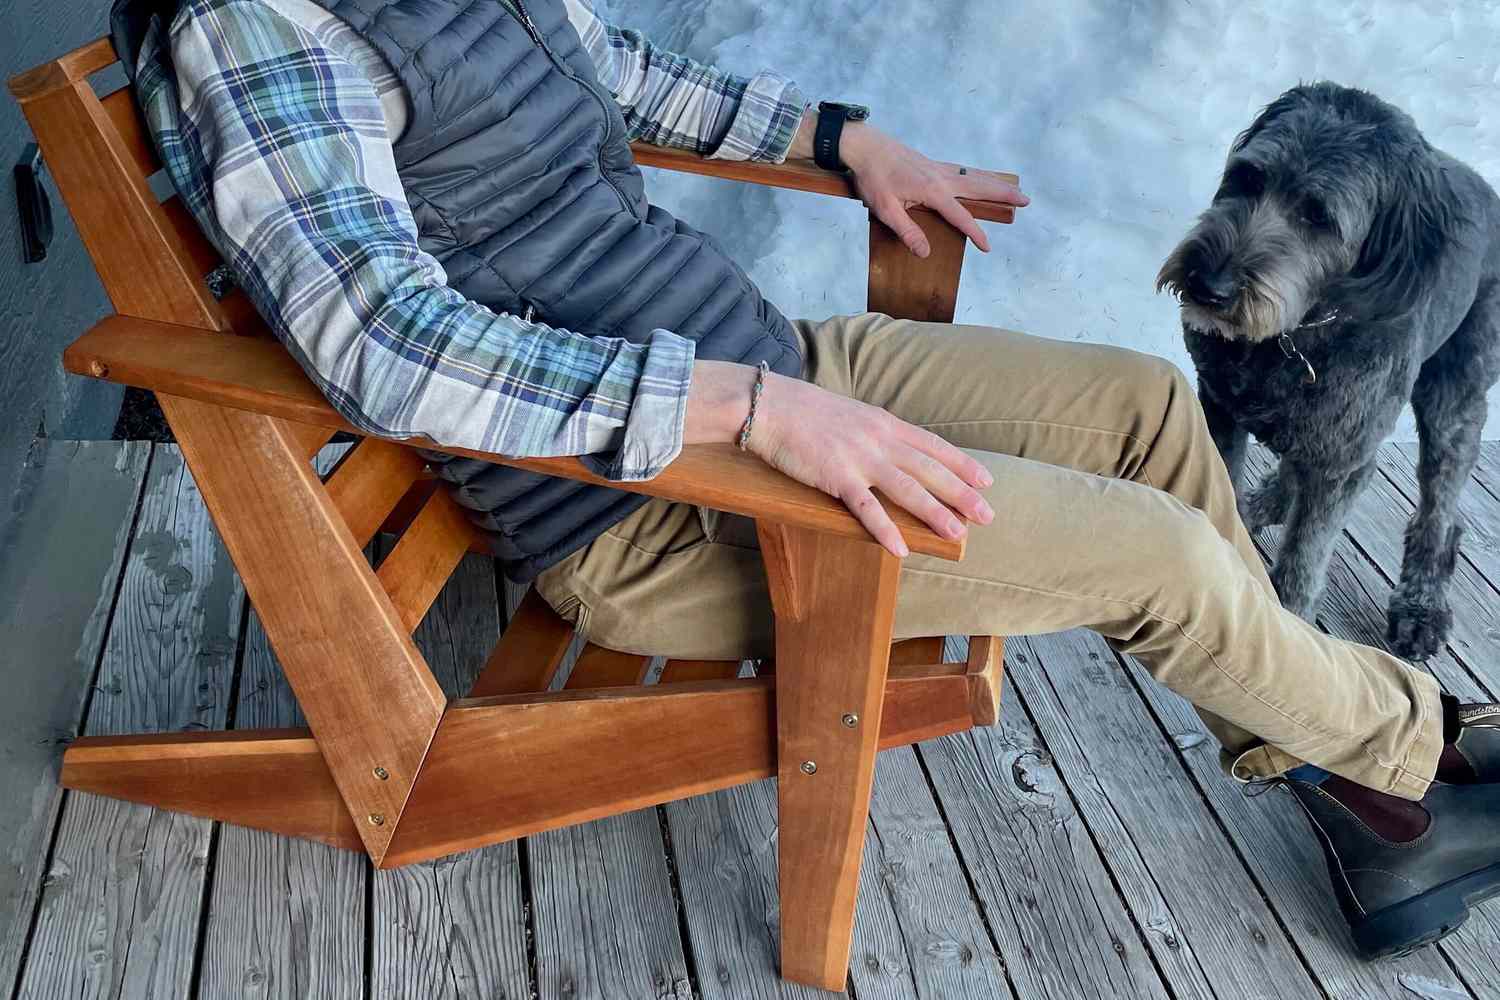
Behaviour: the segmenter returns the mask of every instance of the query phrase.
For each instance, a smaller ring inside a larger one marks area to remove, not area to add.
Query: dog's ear
[[[1264,128],[1279,117],[1293,109],[1310,103],[1312,99],[1312,87],[1304,84],[1288,90],[1264,108],[1246,129],[1237,136],[1231,146],[1231,154],[1242,151]]]
[[[1387,150],[1382,198],[1351,273],[1333,291],[1343,311],[1354,311],[1369,318],[1390,319],[1399,317],[1415,306],[1421,289],[1430,281],[1448,239],[1463,217],[1462,206],[1439,161],[1425,141],[1417,137],[1415,142]]]

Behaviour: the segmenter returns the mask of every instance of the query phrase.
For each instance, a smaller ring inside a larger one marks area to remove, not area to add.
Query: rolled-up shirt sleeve
[[[138,78],[147,116],[179,191],[263,316],[342,416],[369,434],[518,457],[582,456],[592,471],[616,481],[649,479],[678,456],[695,351],[692,341],[660,329],[645,343],[587,336],[491,310],[450,288],[442,265],[419,247],[416,226],[399,180],[378,96],[362,71],[264,4],[194,0],[172,25],[170,51],[175,89],[164,72]]]
[[[589,0],[566,0],[570,21],[582,39],[602,84],[612,92],[624,115],[631,137],[656,145],[688,149],[711,158],[783,163],[808,103],[795,82],[767,70],[748,77],[734,75],[657,47],[639,31],[616,27],[598,17]]]

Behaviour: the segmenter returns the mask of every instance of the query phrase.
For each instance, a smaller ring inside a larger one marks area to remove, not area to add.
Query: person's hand
[[[840,141],[840,157],[851,171],[857,193],[873,214],[894,232],[916,256],[926,258],[930,252],[930,242],[906,210],[919,205],[934,210],[970,239],[984,253],[991,249],[983,229],[957,198],[997,202],[1024,208],[1030,199],[1015,186],[993,172],[969,168],[961,175],[959,165],[933,160],[866,123],[846,123]]]
[[[990,473],[981,463],[935,434],[907,423],[878,408],[828,391],[798,379],[769,374],[753,426],[748,449],[778,471],[841,500],[879,543],[900,558],[909,554],[903,537],[872,491],[877,490],[946,538],[961,539],[968,530],[959,516],[987,525],[995,513],[978,491],[994,484]],[[732,439],[747,411],[755,372],[745,366],[715,362],[696,362],[689,400],[685,440],[689,443]]]

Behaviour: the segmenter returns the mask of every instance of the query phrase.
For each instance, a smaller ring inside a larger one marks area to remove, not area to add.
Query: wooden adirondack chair
[[[309,729],[131,735],[76,740],[65,754],[61,781],[68,787],[367,852],[377,867],[392,867],[760,779],[779,777],[782,975],[831,990],[844,989],[875,751],[995,722],[1001,681],[1001,640],[973,638],[967,663],[942,663],[942,637],[890,645],[899,562],[873,542],[843,506],[729,447],[690,447],[657,479],[624,488],[756,518],[777,620],[774,674],[736,680],[737,663],[672,662],[656,686],[642,685],[648,659],[589,646],[562,691],[547,693],[573,631],[532,593],[510,623],[469,697],[448,702],[410,637],[455,566],[479,541],[463,514],[425,469],[414,442],[362,439],[324,482],[309,460],[345,424],[238,293],[218,302],[203,279],[220,261],[176,196],[159,202],[147,181],[160,167],[128,88],[99,99],[87,78],[117,61],[108,40],[100,40],[10,81],[116,311],[64,352],[67,371],[154,390],[309,723]],[[933,213],[920,212],[934,252],[918,261],[880,224],[870,226],[869,308],[913,319],[952,320],[965,239]],[[807,166],[712,162],[683,153],[638,146],[641,164],[851,198],[845,179]],[[894,514],[912,551],[957,560],[964,549],[897,510]],[[482,454],[489,460],[583,481],[597,481],[575,460],[520,461]],[[361,551],[382,527],[400,538],[376,569]],[[1010,207],[971,202],[979,218],[1009,223]]]

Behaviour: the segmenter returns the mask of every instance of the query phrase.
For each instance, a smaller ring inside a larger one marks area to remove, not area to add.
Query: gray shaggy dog
[[[1375,471],[1377,452],[1408,400],[1413,404],[1420,440],[1420,504],[1406,531],[1403,569],[1388,608],[1388,639],[1395,652],[1415,660],[1434,655],[1452,626],[1446,595],[1461,536],[1457,497],[1477,458],[1489,389],[1500,377],[1500,201],[1476,171],[1429,145],[1408,115],[1364,91],[1324,82],[1292,88],[1265,109],[1232,145],[1218,194],[1160,270],[1157,286],[1179,298],[1185,340],[1198,372],[1200,396],[1213,436],[1235,483],[1242,518],[1252,531],[1284,522],[1285,535],[1271,575],[1284,606],[1310,620],[1317,609],[1332,551],[1355,499]],[[1249,433],[1279,455],[1279,467],[1252,489],[1242,482]]]

